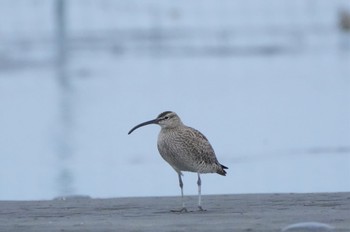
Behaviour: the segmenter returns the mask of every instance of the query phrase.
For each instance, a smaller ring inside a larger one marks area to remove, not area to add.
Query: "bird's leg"
[[[187,212],[187,210],[185,206],[184,197],[183,188],[183,184],[182,180],[181,173],[178,175],[179,179],[179,185],[181,189],[181,195],[182,203],[182,207],[181,212]]]
[[[182,209],[180,210],[172,210],[172,212],[188,212],[185,206],[184,199],[183,188],[183,184],[181,176],[181,173],[182,172],[178,173],[179,181],[179,185],[181,189],[181,193],[182,205]]]
[[[198,188],[198,205],[199,211],[206,211],[202,208],[201,203],[201,182],[200,173],[198,173],[198,178],[197,182]]]

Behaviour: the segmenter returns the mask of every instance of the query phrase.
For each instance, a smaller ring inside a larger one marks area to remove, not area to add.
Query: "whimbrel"
[[[202,133],[195,129],[184,125],[179,117],[175,112],[166,111],[160,114],[159,114],[157,118],[140,124],[131,129],[128,134],[130,134],[135,130],[140,127],[151,124],[158,124],[161,128],[158,138],[157,146],[160,154],[165,161],[166,161],[174,168],[178,175],[180,188],[181,188],[182,206],[181,212],[187,212],[184,201],[182,175],[182,171],[196,172],[198,176],[197,184],[198,186],[198,207],[200,211],[204,211],[201,204],[201,182],[200,173],[216,173],[225,176],[227,167],[219,163],[212,147],[206,137]]]

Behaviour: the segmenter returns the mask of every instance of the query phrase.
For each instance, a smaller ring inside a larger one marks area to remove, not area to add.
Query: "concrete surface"
[[[350,193],[313,193],[308,194],[257,194],[235,195],[215,195],[203,196],[203,207],[208,211],[200,212],[196,210],[197,196],[186,196],[187,207],[192,212],[184,213],[174,213],[169,210],[179,208],[181,204],[180,197],[156,197],[101,199],[92,199],[88,197],[73,197],[65,199],[57,199],[49,201],[0,201],[0,231],[24,231],[28,232],[67,231],[189,231],[280,231],[288,225],[296,223],[313,222],[324,223],[335,228],[331,231],[350,231]],[[323,231],[322,229],[308,229],[297,231]]]

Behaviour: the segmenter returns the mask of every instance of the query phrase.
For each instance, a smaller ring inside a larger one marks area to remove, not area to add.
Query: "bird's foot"
[[[171,212],[183,213],[187,213],[188,212],[187,208],[183,207],[182,209],[178,210],[171,210]]]
[[[199,211],[203,212],[207,210],[204,209],[200,206],[198,206],[198,211]]]

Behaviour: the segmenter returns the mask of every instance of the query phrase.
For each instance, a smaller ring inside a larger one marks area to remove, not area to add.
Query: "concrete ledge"
[[[203,207],[208,211],[201,212],[196,209],[197,197],[193,196],[186,197],[187,207],[192,212],[184,213],[171,213],[170,209],[179,209],[181,204],[180,197],[156,197],[101,199],[91,199],[87,197],[75,197],[64,200],[40,201],[0,201],[0,231],[24,231],[28,232],[67,231],[177,231],[260,231],[276,232],[293,223],[310,222],[324,223],[336,228],[331,231],[350,231],[350,193],[312,193],[308,194],[257,194],[235,195],[217,195],[203,196]],[[321,230],[308,230],[299,230],[300,231],[321,231]]]

